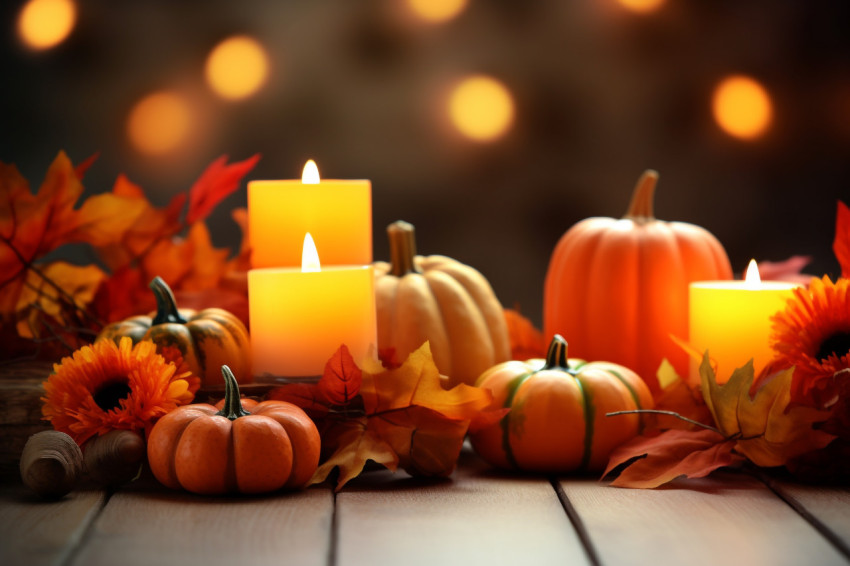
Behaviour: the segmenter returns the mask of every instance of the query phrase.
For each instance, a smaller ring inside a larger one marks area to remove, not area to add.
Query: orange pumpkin
[[[157,480],[169,488],[185,490],[200,494],[249,493],[263,493],[285,488],[298,488],[306,486],[318,466],[320,451],[320,436],[314,423],[298,406],[282,401],[265,401],[252,406],[246,411],[241,402],[235,377],[226,365],[221,368],[226,387],[222,410],[207,404],[196,404],[183,406],[163,416],[154,426],[148,439],[147,453],[150,467]]]
[[[544,331],[546,335],[561,334],[568,340],[573,354],[588,359],[603,359],[629,367],[640,375],[656,394],[659,389],[656,373],[662,360],[667,357],[681,376],[688,372],[688,357],[671,339],[670,335],[684,339],[688,337],[688,287],[692,281],[729,279],[733,276],[729,260],[720,242],[705,229],[689,223],[658,221],[653,214],[653,197],[658,174],[651,170],[645,172],[638,182],[626,215],[621,219],[602,217],[588,218],[576,224],[563,235],[552,254],[545,282],[544,301]]]
[[[488,282],[480,272],[451,258],[439,255],[417,256],[413,225],[399,220],[387,227],[391,262],[375,262],[378,348],[386,351],[394,348],[396,360],[402,361],[428,339],[436,366],[442,374],[448,376],[450,387],[462,383],[471,384],[485,369],[510,358],[510,343],[502,307]]]
[[[635,414],[606,417],[609,412],[650,409],[654,406],[650,390],[639,376],[627,368],[606,362],[588,362],[567,358],[567,342],[557,334],[551,342],[546,359],[534,359],[523,362],[511,361],[497,365],[481,375],[476,385],[491,390],[494,396],[492,408],[509,407],[511,411],[497,423],[471,434],[472,446],[485,461],[500,468],[547,473],[563,473],[580,470],[603,470],[607,464],[610,454],[616,447],[637,435],[641,427],[641,417]]]
[[[220,367],[227,363],[244,382],[251,382],[251,355],[248,330],[238,317],[220,308],[209,308],[198,311],[191,309],[178,309],[172,289],[159,277],[155,277],[149,285],[156,298],[157,311],[146,316],[142,315],[109,324],[101,330],[96,339],[113,339],[117,344],[122,336],[129,336],[134,344],[146,338],[157,344],[158,349],[164,346],[173,346],[178,349],[192,373],[200,378],[204,387],[222,386]]]

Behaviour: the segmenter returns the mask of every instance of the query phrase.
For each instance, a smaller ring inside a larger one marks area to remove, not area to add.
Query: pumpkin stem
[[[658,173],[648,168],[641,176],[636,185],[628,208],[624,218],[642,223],[654,220],[654,209],[653,205],[655,188],[659,177]]]
[[[422,273],[416,266],[414,260],[416,253],[415,233],[414,226],[407,222],[400,220],[390,224],[387,228],[387,232],[390,248],[390,260],[391,265],[390,274],[397,277],[401,277],[410,273]]]
[[[149,286],[156,298],[157,306],[157,312],[152,322],[152,326],[162,324],[167,322],[185,324],[188,320],[180,315],[173,292],[164,280],[161,277],[157,276],[150,282]]]
[[[566,371],[569,369],[568,362],[568,345],[565,339],[560,334],[555,334],[550,343],[546,359],[546,363],[542,369],[548,370],[555,369],[560,369]]]
[[[223,408],[215,415],[225,417],[232,421],[236,419],[251,414],[244,409],[241,403],[240,394],[237,381],[230,368],[226,365],[222,365],[221,369],[225,384],[225,396]]]

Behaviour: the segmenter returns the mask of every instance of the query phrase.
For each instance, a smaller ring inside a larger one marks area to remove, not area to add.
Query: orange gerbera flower
[[[834,403],[839,390],[836,373],[850,367],[850,279],[840,278],[834,283],[826,275],[822,279],[812,279],[808,288],[795,288],[793,298],[787,301],[785,309],[772,317],[771,343],[778,362],[786,367],[795,366],[791,387],[792,401],[825,409]]]
[[[177,366],[156,353],[156,345],[147,339],[133,346],[130,337],[122,337],[118,346],[111,340],[103,340],[81,348],[54,366],[54,372],[44,384],[45,392],[42,410],[45,419],[50,421],[55,429],[69,434],[80,445],[96,434],[101,435],[113,429],[124,429],[138,431],[149,430],[155,420],[179,406],[191,402],[201,381],[189,372],[177,373]]]

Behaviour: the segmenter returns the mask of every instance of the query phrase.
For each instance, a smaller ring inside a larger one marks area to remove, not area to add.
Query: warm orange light
[[[757,138],[766,131],[772,120],[772,104],[769,94],[763,86],[751,78],[744,76],[733,76],[725,79],[719,84],[714,93],[713,102],[713,114],[719,126],[730,135],[747,140]]]
[[[127,128],[129,138],[135,148],[144,153],[154,155],[161,155],[177,148],[184,143],[190,131],[191,123],[191,115],[188,104],[176,94],[165,92],[158,92],[149,95],[136,104],[131,111],[128,119]]]
[[[319,257],[314,241],[310,233],[307,232],[304,239],[302,254],[302,272],[321,272],[321,267]]]
[[[268,73],[268,57],[265,50],[259,42],[247,36],[234,36],[223,41],[212,50],[207,59],[206,66],[206,75],[207,81],[213,90],[224,98],[234,100],[246,98],[257,92],[266,81]]]
[[[318,170],[317,165],[314,160],[310,159],[306,163],[303,169],[302,174],[302,184],[320,184],[320,178]]]
[[[653,12],[660,8],[664,4],[665,0],[617,0],[621,5],[629,10],[638,13],[648,13]]]
[[[462,134],[476,141],[492,141],[504,135],[512,124],[514,117],[514,104],[511,94],[503,84],[489,77],[483,76],[473,76],[464,80],[452,91],[449,101],[449,114],[453,124]]]
[[[68,37],[76,22],[76,6],[72,0],[30,0],[21,10],[18,21],[18,29],[21,39],[30,47],[34,49],[46,49],[56,46]]]
[[[466,7],[468,0],[407,0],[408,6],[417,16],[426,21],[434,23],[440,23],[448,21],[459,15]]]
[[[757,287],[761,282],[760,275],[757,264],[752,258],[748,265],[745,276],[745,281],[747,285]]]

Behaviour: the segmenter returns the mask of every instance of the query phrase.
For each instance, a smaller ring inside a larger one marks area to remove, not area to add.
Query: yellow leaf
[[[310,484],[322,483],[334,468],[339,468],[340,474],[336,488],[338,492],[346,483],[360,474],[369,459],[394,471],[398,466],[398,457],[390,445],[386,442],[374,431],[369,428],[365,416],[336,424],[331,430],[324,432],[322,437],[323,445],[331,445],[337,447],[336,451],[318,468],[311,479]]]
[[[757,391],[751,392],[754,376],[752,360],[742,367],[735,370],[727,383],[721,385],[716,382],[716,377],[706,352],[700,367],[701,389],[707,405],[713,416],[718,429],[724,437],[737,441],[735,449],[758,466],[771,467],[783,465],[796,456],[822,448],[835,438],[831,435],[814,429],[812,425],[826,420],[830,413],[799,406],[790,407],[790,386],[793,368],[775,373],[762,384]]]

